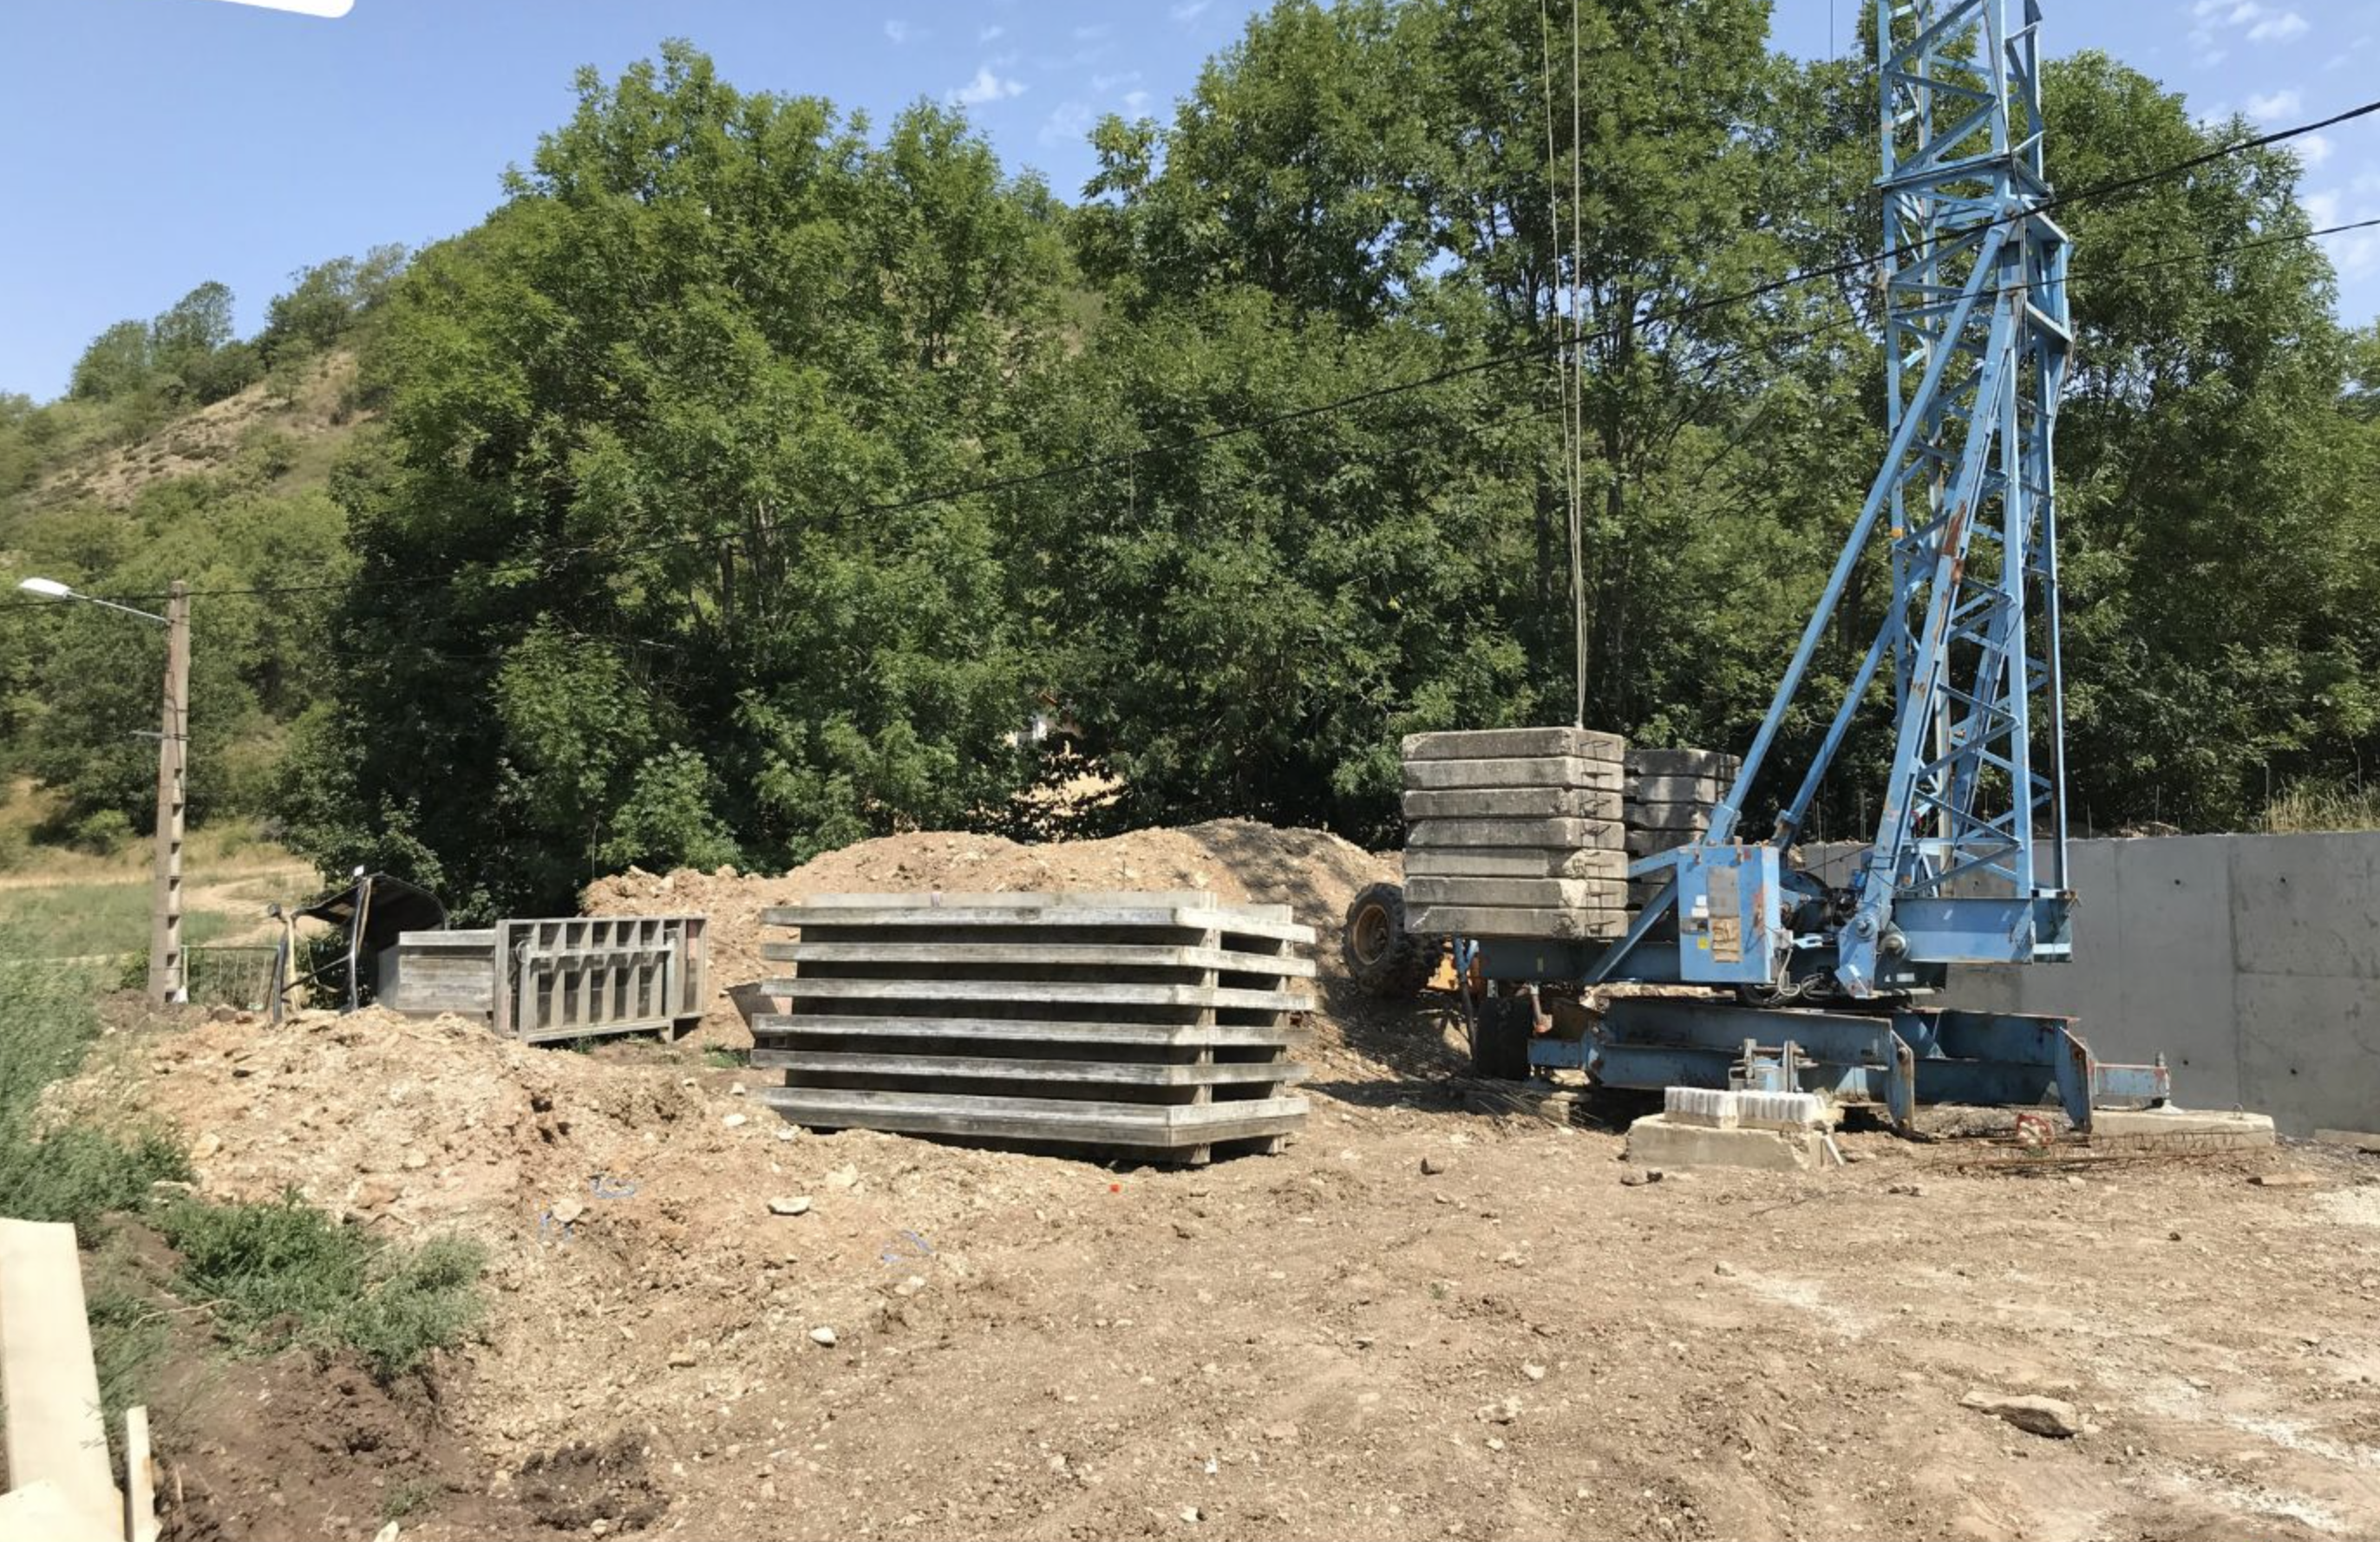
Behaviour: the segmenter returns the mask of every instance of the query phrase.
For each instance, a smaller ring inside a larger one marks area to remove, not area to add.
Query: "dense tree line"
[[[1876,297],[1864,271],[1727,298],[1876,245],[1871,68],[1768,53],[1764,4],[1581,0],[1578,133],[1572,136],[1566,32],[1551,72],[1539,7],[1524,0],[1282,0],[1210,63],[1171,120],[1099,124],[1099,172],[1074,203],[1004,168],[956,112],[921,103],[876,133],[821,101],[735,91],[683,44],[609,81],[592,75],[483,225],[426,251],[382,287],[362,367],[383,416],[335,480],[352,566],[324,687],[298,718],[279,807],[324,865],[393,864],[475,905],[552,905],[596,871],[631,862],[777,862],[891,828],[1006,822],[1013,795],[1048,771],[1025,725],[1050,715],[1123,782],[1118,820],[1242,814],[1393,840],[1396,737],[1415,730],[1566,719],[1572,665],[1561,439],[1551,352],[1574,294],[1586,332],[1582,391],[1590,721],[1647,742],[1738,746],[1748,738],[1882,451]],[[2354,782],[2380,741],[2380,429],[2372,407],[2380,337],[2339,327],[2328,267],[2305,231],[2293,157],[2275,146],[2070,209],[2080,361],[2059,442],[2074,781],[2090,822],[2237,826],[2282,784]],[[2046,81],[2052,174],[2071,188],[2157,169],[2238,137],[2132,69],[2089,54],[2058,62]],[[1872,734],[1826,790],[1819,830],[1854,832],[1881,748]],[[1857,625],[1820,658],[1815,701],[1851,677]],[[1873,615],[1880,568],[1852,602]]]

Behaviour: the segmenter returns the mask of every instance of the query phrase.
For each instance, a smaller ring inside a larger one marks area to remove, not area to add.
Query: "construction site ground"
[[[836,854],[786,879],[630,875],[594,897],[598,907],[706,909],[729,950],[754,943],[759,905],[825,890],[1212,886],[1227,899],[1287,900],[1326,929],[1306,1128],[1284,1154],[1174,1171],[787,1127],[747,1095],[762,1074],[732,1063],[733,1008],[680,1044],[618,1043],[585,1054],[498,1043],[479,1025],[367,1014],[150,1026],[112,1035],[55,1102],[86,1116],[160,1118],[182,1129],[208,1193],[262,1197],[289,1187],[396,1237],[465,1231],[492,1249],[483,1337],[395,1387],[311,1357],[191,1364],[156,1404],[169,1536],[370,1538],[395,1513],[405,1536],[973,1537],[1848,1537],[2194,1538],[2372,1536],[2380,1521],[2380,1160],[2330,1147],[2121,1161],[1848,1129],[1849,1165],[1798,1176],[1709,1169],[1645,1182],[1614,1131],[1471,1111],[1457,1027],[1444,1011],[1360,999],[1336,968],[1336,910],[1392,864],[1321,835],[1231,824],[1041,849],[965,836],[904,836]],[[2071,1439],[2039,1436],[1961,1404],[1972,1389],[2065,1399],[2093,1427]],[[759,973],[722,958],[722,990]]]

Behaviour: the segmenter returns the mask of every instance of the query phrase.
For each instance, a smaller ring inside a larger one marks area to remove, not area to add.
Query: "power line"
[[[844,516],[896,513],[963,498],[1007,492],[1136,463],[1146,456],[1179,453],[1238,436],[1287,426],[1584,346],[1589,334],[1579,334],[1534,342],[1456,366],[1260,418],[1207,429],[1159,443],[994,478],[951,484],[907,496],[844,506]],[[2319,119],[2236,141],[2150,171],[2117,178],[2043,201],[2027,211],[1977,226],[1981,230],[2076,203],[2132,191],[2226,158],[2380,113],[2379,98]],[[1599,342],[1616,339],[1622,325],[1644,329],[1766,297],[1801,285],[1848,275],[1920,249],[1911,243],[1794,273],[1728,294],[1678,303],[1597,330]],[[562,558],[582,555],[631,556],[674,549],[727,545],[753,533],[748,531],[675,536],[621,546],[597,542],[547,548],[542,555]],[[340,582],[191,590],[193,598],[323,592],[357,587]],[[409,577],[376,577],[368,588],[395,589],[453,582],[452,571]],[[2371,227],[2377,221],[2358,221],[2275,239],[2306,239]],[[129,601],[162,598],[156,594],[103,597]]]

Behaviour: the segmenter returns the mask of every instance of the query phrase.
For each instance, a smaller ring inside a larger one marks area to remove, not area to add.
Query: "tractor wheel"
[[[1531,1075],[1528,1053],[1533,1028],[1531,1003],[1525,995],[1482,996],[1475,1002],[1475,1026],[1472,1048],[1475,1073],[1484,1077],[1525,1081]]]
[[[1399,884],[1381,882],[1369,885],[1355,895],[1347,911],[1342,934],[1342,954],[1350,977],[1366,993],[1386,1000],[1410,1000],[1417,997],[1437,967],[1438,940],[1416,937],[1406,930],[1403,893]]]

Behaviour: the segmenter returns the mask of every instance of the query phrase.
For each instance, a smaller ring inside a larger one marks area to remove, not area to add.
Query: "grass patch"
[[[2353,788],[2324,783],[2298,783],[2286,789],[2269,804],[2259,820],[2259,830],[2275,833],[2322,832],[2380,830],[2380,788]]]
[[[704,1064],[712,1069],[734,1070],[747,1067],[749,1063],[749,1052],[732,1049],[714,1047],[704,1050],[702,1057]]]
[[[478,1326],[485,1307],[477,1285],[486,1259],[479,1245],[456,1237],[438,1238],[413,1248],[386,1244],[304,1204],[292,1193],[276,1201],[236,1205],[178,1204],[157,1216],[159,1230],[183,1258],[176,1288],[188,1298],[214,1303],[218,1328],[237,1344],[267,1353],[295,1344],[321,1349],[351,1348],[383,1381],[418,1367],[433,1350],[453,1345]]]
[[[431,1504],[443,1490],[443,1485],[433,1480],[416,1478],[402,1481],[390,1487],[382,1500],[380,1514],[383,1522],[399,1522],[416,1514]]]
[[[139,953],[145,958],[151,926],[152,892],[149,883],[92,881],[0,889],[0,931],[9,935],[8,950],[15,957],[73,959]],[[185,913],[183,925],[185,944],[199,947],[225,932],[233,918],[213,911],[195,910]]]

